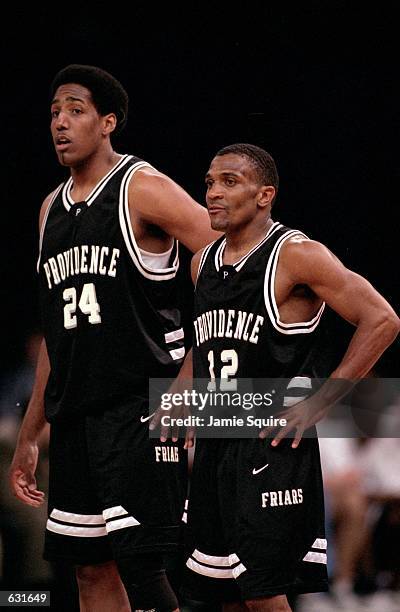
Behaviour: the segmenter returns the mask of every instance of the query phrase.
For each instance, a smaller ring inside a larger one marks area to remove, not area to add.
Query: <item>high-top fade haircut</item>
[[[126,124],[128,116],[128,104],[129,100],[128,95],[121,83],[108,72],[96,66],[76,64],[70,64],[59,71],[55,76],[51,84],[50,89],[51,100],[53,100],[56,91],[62,84],[73,83],[86,87],[91,93],[93,104],[100,115],[104,116],[110,113],[115,113],[117,120],[117,124],[113,133],[118,134],[123,130]]]
[[[274,203],[278,192],[279,184],[279,177],[275,162],[271,155],[266,151],[258,146],[246,143],[236,143],[224,147],[217,152],[215,156],[221,156],[229,154],[234,154],[246,157],[254,167],[255,170],[259,179],[263,185],[272,185],[275,189],[275,195],[272,204]]]

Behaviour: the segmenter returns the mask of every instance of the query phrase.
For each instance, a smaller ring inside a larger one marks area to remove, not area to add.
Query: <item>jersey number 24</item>
[[[83,314],[88,315],[88,321],[92,324],[97,324],[101,323],[100,306],[97,300],[96,292],[94,283],[86,283],[83,287],[79,302],[77,302],[77,292],[75,287],[66,288],[63,293],[63,298],[66,303],[64,307],[64,327],[67,329],[71,329],[77,327],[77,316],[76,314],[77,306]]]

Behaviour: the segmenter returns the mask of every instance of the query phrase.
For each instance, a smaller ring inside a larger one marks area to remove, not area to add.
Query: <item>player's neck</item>
[[[227,265],[233,264],[244,256],[256,245],[264,239],[273,224],[273,220],[269,217],[266,221],[258,225],[247,226],[234,231],[231,230],[226,232],[226,245],[223,256],[223,263]]]
[[[88,158],[78,166],[71,168],[71,175],[73,182],[73,187],[71,193],[72,198],[76,201],[85,199],[99,182],[118,162],[122,156],[111,149],[104,154],[96,154]]]

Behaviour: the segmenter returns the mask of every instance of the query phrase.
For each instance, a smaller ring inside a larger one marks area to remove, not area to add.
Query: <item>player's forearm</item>
[[[317,394],[323,401],[325,405],[332,405],[346,395],[357,382],[368,374],[380,357],[395,339],[400,329],[400,322],[395,313],[385,312],[379,318],[375,318],[373,322],[366,320],[360,322],[353,336],[343,359]]]
[[[372,321],[361,321],[356,331],[353,336],[346,352],[341,362],[330,377],[350,380],[363,378],[372,368],[386,349],[392,344],[399,332],[400,328],[400,322],[395,313],[385,312],[378,318],[376,318]]]
[[[193,368],[192,349],[190,349],[188,353],[186,355],[183,363],[179,372],[178,377],[184,379],[188,380],[193,378]]]
[[[41,345],[36,369],[34,385],[31,396],[20,430],[18,438],[19,443],[26,441],[36,441],[45,427],[46,423],[44,408],[44,393],[50,370],[50,366],[44,339]]]
[[[178,393],[192,385],[193,372],[192,348],[186,355],[183,363],[177,376],[171,385],[170,390],[171,393]]]

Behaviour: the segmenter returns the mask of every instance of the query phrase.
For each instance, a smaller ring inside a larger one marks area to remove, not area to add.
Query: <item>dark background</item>
[[[89,8],[81,2],[56,8],[13,8],[8,22],[3,21],[1,41],[2,75],[1,114],[2,121],[1,288],[3,350],[2,372],[12,369],[21,357],[25,335],[38,324],[35,266],[38,248],[38,214],[42,200],[62,179],[65,171],[58,166],[49,135],[49,84],[56,71],[71,62],[96,64],[110,71],[124,84],[130,96],[130,117],[117,151],[137,154],[171,176],[199,201],[204,202],[204,175],[215,151],[232,142],[252,142],[266,148],[276,160],[282,182],[274,216],[287,225],[298,228],[329,246],[349,268],[367,277],[399,312],[398,235],[398,208],[400,100],[398,24],[393,4],[370,8],[342,2],[279,3],[203,4],[96,4]],[[398,341],[379,362],[381,375],[397,377]],[[350,327],[332,317],[332,344],[345,343]]]

